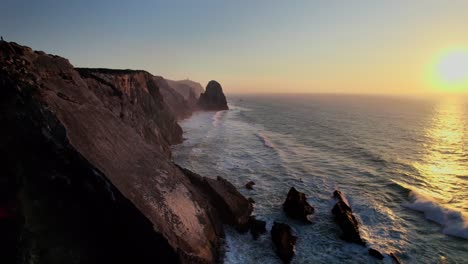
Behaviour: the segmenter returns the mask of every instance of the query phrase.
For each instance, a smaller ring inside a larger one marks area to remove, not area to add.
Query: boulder
[[[297,237],[292,234],[292,230],[290,226],[286,224],[282,223],[274,222],[271,232],[272,241],[276,249],[276,252],[280,259],[285,263],[290,263],[295,253],[295,246],[297,241]]]
[[[249,218],[249,226],[250,232],[254,240],[257,240],[260,235],[266,233],[266,222],[261,220],[257,220],[254,215]]]
[[[203,177],[187,169],[179,167],[195,186],[197,186],[200,190],[205,195],[207,200],[215,207],[217,212],[223,223],[231,225],[236,227],[239,232],[247,232],[249,228],[249,219],[251,212],[252,214],[253,207],[249,200],[242,195],[230,182],[219,176],[215,179]]]
[[[213,111],[228,110],[227,101],[222,88],[220,84],[216,81],[212,80],[208,84],[204,93],[201,94],[198,101],[198,106],[203,110]]]
[[[383,260],[384,258],[384,256],[378,251],[372,248],[369,248],[368,252],[370,256],[372,256],[380,260]]]
[[[249,197],[248,200],[252,205],[253,203],[254,205],[255,201],[253,198]]]
[[[252,181],[250,181],[245,185],[246,189],[251,190],[253,190],[253,186],[256,184]]]
[[[314,208],[307,202],[307,198],[305,194],[297,191],[293,186],[289,191],[286,199],[283,205],[283,209],[289,217],[296,219],[305,221],[310,222],[308,216],[314,213]]]
[[[333,206],[332,212],[335,217],[335,221],[337,222],[341,229],[343,233],[341,238],[349,242],[352,242],[361,245],[365,245],[365,243],[362,239],[359,232],[359,224],[352,212],[350,206],[342,200],[338,200],[334,207]]]

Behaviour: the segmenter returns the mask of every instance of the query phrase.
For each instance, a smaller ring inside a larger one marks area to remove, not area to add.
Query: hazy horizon
[[[466,33],[468,1],[352,1],[297,1],[294,5],[280,1],[231,2],[205,1],[140,1],[136,3],[121,1],[101,1],[97,3],[86,1],[67,3],[49,0],[43,1],[7,1],[3,5],[0,20],[0,34],[8,41],[12,41],[67,58],[75,67],[94,67],[142,69],[169,79],[179,80],[188,78],[204,85],[211,79],[219,81],[228,94],[304,93],[359,94],[441,94],[451,91],[466,94],[468,89],[468,37]]]

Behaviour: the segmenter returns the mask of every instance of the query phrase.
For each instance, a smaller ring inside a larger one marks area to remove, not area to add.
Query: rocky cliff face
[[[0,211],[12,212],[4,219],[13,219],[19,242],[18,253],[21,263],[63,263],[67,262],[86,263],[171,263],[179,261],[183,263],[214,263],[219,256],[219,248],[222,229],[215,206],[205,200],[202,192],[170,159],[169,145],[180,141],[182,131],[164,102],[154,77],[143,71],[95,69],[75,69],[66,59],[36,51],[17,44],[0,41],[0,84],[2,95],[0,102],[0,121],[2,125],[0,144],[1,165],[4,171],[1,177],[3,192]]]
[[[155,76],[154,79],[158,85],[162,96],[165,103],[168,107],[171,113],[173,113],[178,120],[183,119],[189,117],[195,109],[194,101],[197,100],[190,97],[186,98],[175,90],[173,86],[169,85],[169,81],[159,76]]]
[[[218,82],[217,82],[213,80],[208,83],[208,84],[204,93],[201,94],[198,103],[199,107],[204,110],[228,110],[227,102],[221,86]]]

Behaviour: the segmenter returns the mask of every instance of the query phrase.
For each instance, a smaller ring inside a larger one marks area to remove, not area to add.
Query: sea
[[[367,248],[340,240],[341,231],[334,221],[331,210],[335,202],[331,195],[334,190],[341,190],[346,196],[360,225],[361,235],[369,246],[383,253],[395,253],[403,263],[468,263],[468,98],[456,96],[426,98],[389,96],[350,95],[237,95],[228,97],[230,110],[214,112],[197,112],[190,118],[180,122],[184,132],[184,143],[172,147],[175,162],[207,177],[221,176],[233,183],[243,195],[255,199],[254,213],[258,219],[265,220],[269,231],[274,221],[288,223],[298,237],[295,256],[292,263],[393,263],[389,256],[382,261],[368,255]],[[225,245],[224,263],[281,263],[275,253],[269,232],[254,241],[249,233],[241,234],[227,226]],[[315,210],[312,225],[288,218],[282,210],[282,205],[291,186],[305,193]],[[254,190],[247,190],[244,185],[249,181],[255,181]]]

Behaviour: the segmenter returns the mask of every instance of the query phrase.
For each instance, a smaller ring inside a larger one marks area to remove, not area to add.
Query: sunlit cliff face
[[[466,137],[467,124],[465,122],[467,114],[465,110],[465,106],[462,101],[455,98],[447,98],[436,107],[430,124],[424,133],[430,143],[426,145],[421,161],[414,164],[423,178],[426,185],[424,189],[427,190],[428,194],[465,212],[468,213],[468,203],[466,190],[468,189],[468,164],[466,160],[467,153],[466,144],[468,140]]]

